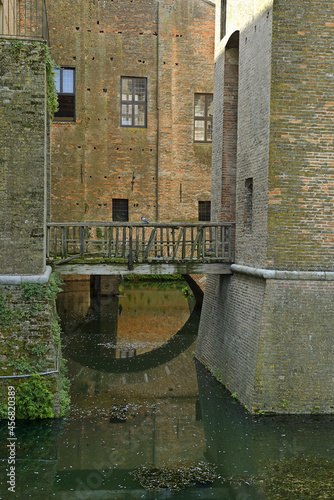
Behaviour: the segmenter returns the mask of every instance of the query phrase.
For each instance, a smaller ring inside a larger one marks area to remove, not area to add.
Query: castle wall
[[[271,89],[270,146],[268,189],[268,266],[278,269],[333,270],[333,247],[334,243],[333,224],[334,181],[333,140],[333,114],[334,110],[333,95],[334,85],[331,62],[333,58],[333,26],[331,21],[332,7],[313,0],[292,3],[286,0],[274,2],[273,31],[273,55]]]
[[[46,213],[45,184],[47,165],[47,154],[46,150],[47,132],[46,88],[44,45],[37,42],[22,41],[11,41],[3,39],[0,42],[0,66],[2,70],[0,78],[0,234],[0,274],[11,275],[32,275],[45,273],[45,239],[44,228]]]
[[[333,355],[333,225],[332,221],[333,189],[332,139],[333,131],[331,94],[333,90],[330,68],[332,44],[328,9],[314,1],[292,3],[284,0],[265,3],[257,2],[227,3],[226,36],[220,41],[220,27],[217,19],[215,78],[212,200],[215,219],[223,218],[235,202],[236,224],[235,262],[232,266],[233,277],[209,277],[207,281],[196,352],[196,356],[251,411],[278,412],[333,413],[333,368],[330,360]],[[238,59],[234,59],[238,66],[237,162],[235,174],[227,163],[232,145],[224,145],[225,112],[230,106],[230,72],[226,62],[235,38],[230,36],[239,30]],[[236,180],[235,201],[231,188],[224,193],[225,175],[229,181],[234,174]]]
[[[60,66],[75,68],[76,115],[74,122],[53,120],[52,143],[51,216],[53,221],[112,220],[112,199],[129,199],[129,221],[138,221],[143,214],[149,221],[198,220],[198,201],[210,201],[211,144],[194,143],[194,93],[213,93],[214,7],[203,1],[163,1],[145,0],[102,2],[89,2],[61,0],[57,2],[49,2],[48,10],[52,56]],[[120,109],[121,77],[147,77],[147,128],[121,127]]]

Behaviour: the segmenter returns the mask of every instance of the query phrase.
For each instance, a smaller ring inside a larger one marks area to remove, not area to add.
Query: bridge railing
[[[47,15],[45,0],[0,0],[0,37],[9,37],[27,39],[40,39],[49,41],[49,37]]]
[[[148,224],[136,223],[112,223],[91,222],[87,223],[47,223],[47,258],[54,261],[101,256],[111,259],[126,259],[129,264],[149,262],[188,262],[192,261],[211,262],[231,262],[233,258],[232,238],[234,229],[232,224],[211,223],[155,223]]]

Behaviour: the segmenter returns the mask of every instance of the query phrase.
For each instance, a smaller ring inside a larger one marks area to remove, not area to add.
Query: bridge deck
[[[128,223],[86,222],[88,223],[47,223],[47,262],[62,266],[61,274],[126,274],[135,269],[136,274],[170,274],[177,273],[183,274],[198,273],[213,274],[230,273],[230,265],[233,261],[233,225],[217,223],[154,223],[150,224]]]

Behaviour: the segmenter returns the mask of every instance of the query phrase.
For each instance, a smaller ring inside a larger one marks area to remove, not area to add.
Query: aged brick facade
[[[151,221],[198,221],[198,201],[209,201],[211,185],[211,143],[194,142],[194,93],[207,94],[213,93],[214,4],[201,0],[119,0],[104,2],[73,0],[70,4],[64,0],[49,3],[48,10],[52,56],[61,67],[75,69],[75,121],[54,120],[52,131],[52,195],[51,216],[53,221],[113,220],[113,199],[128,200],[128,216],[130,221],[140,221],[141,214]],[[121,77],[147,78],[147,128],[121,126]]]
[[[44,228],[46,217],[46,176],[48,165],[47,140],[48,113],[46,107],[45,47],[43,43],[27,41],[16,43],[7,39],[0,39],[0,152],[0,235],[0,274],[9,275],[38,275],[45,272],[45,239]]]
[[[236,254],[232,277],[208,278],[196,355],[215,374],[219,373],[224,383],[249,409],[281,412],[298,411],[309,412],[316,407],[318,411],[328,413],[334,410],[333,377],[333,340],[334,323],[333,212],[334,191],[333,134],[333,39],[332,6],[313,0],[291,2],[287,0],[245,1],[226,1],[226,24],[221,31],[220,20],[221,2],[217,6],[215,77],[212,198],[214,219],[232,220],[235,212],[236,234],[235,248]]]

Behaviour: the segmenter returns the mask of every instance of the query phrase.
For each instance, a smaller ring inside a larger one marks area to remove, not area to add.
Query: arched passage
[[[236,177],[237,155],[237,139],[238,117],[238,83],[239,61],[239,31],[235,31],[228,40],[225,50],[224,71],[223,113],[223,137],[222,170],[222,202],[221,219],[227,222],[235,222],[236,202]]]

